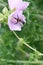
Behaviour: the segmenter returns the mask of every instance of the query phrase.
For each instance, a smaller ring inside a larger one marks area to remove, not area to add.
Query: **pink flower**
[[[22,11],[16,11],[14,12],[10,15],[8,19],[8,23],[10,30],[12,30],[13,32],[13,30],[17,31],[21,31],[21,28],[26,21],[25,22],[25,17],[22,13]],[[18,17],[20,19],[22,19],[17,21]]]
[[[21,31],[21,27],[22,28],[24,23],[26,23],[25,18],[25,16],[23,14],[23,10],[24,10],[28,7],[29,3],[30,2],[26,2],[21,0],[8,0],[9,6],[9,8],[12,10],[16,10],[14,12],[9,15],[8,20],[8,25],[11,31],[15,30],[16,31]]]

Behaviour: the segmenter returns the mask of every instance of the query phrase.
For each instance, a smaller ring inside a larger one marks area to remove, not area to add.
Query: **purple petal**
[[[19,3],[23,1],[21,0],[8,0],[9,7],[11,10],[15,8],[17,8],[18,5],[19,7]]]
[[[16,8],[19,10],[24,10],[29,6],[30,2],[28,2],[22,1],[24,2],[20,2],[18,7]]]
[[[20,15],[22,16],[19,16],[22,21],[24,21],[24,23],[26,23],[26,19],[24,15]]]
[[[8,21],[8,25],[11,31],[15,30],[16,31],[21,31],[21,26],[18,24],[20,23],[16,24],[15,24],[10,21]]]

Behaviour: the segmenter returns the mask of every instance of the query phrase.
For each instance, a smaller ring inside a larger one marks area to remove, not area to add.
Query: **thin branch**
[[[43,56],[43,54],[32,47],[24,42],[25,45],[29,48],[35,52],[37,52],[39,56]]]
[[[18,60],[10,60],[4,59],[0,59],[0,62],[4,62],[11,63],[25,63],[30,64],[28,63],[33,64],[43,64],[43,61],[27,61],[23,60],[25,61],[20,60],[22,61]]]
[[[21,38],[13,31],[14,35],[16,36],[19,41],[23,40],[23,43],[29,48],[35,52],[37,52],[39,56],[43,56],[43,54],[32,47],[28,44]]]
[[[13,31],[13,33],[16,37],[19,41],[20,40],[19,36]]]

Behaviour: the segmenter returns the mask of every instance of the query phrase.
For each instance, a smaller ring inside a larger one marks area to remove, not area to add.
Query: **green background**
[[[41,56],[41,57],[36,54],[38,53],[36,53],[29,48],[23,44],[21,43],[23,42],[19,42],[17,38],[15,36],[12,31],[10,31],[8,26],[7,25],[2,23],[0,28],[0,65],[43,65],[42,63],[40,64],[41,63],[36,64],[36,62],[35,64],[29,63],[31,64],[27,63],[15,63],[9,61],[9,60],[17,61],[18,60],[22,60],[23,62],[23,60],[32,62],[33,61],[34,62],[40,61],[38,60],[43,61],[43,56]],[[35,48],[42,53],[43,53],[43,0],[24,0],[30,2],[30,4],[28,8],[24,11],[24,15],[26,16],[26,23],[20,32],[16,32],[19,37],[23,38],[26,42],[28,44],[32,47]],[[2,10],[5,6],[6,7],[9,9],[8,7],[8,3],[7,0],[0,0],[0,12],[2,12]],[[6,59],[4,61],[2,60],[1,59]],[[9,62],[7,62],[8,60]]]

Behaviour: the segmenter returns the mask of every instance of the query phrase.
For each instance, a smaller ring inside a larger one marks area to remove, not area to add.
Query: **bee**
[[[18,24],[16,23],[20,22],[23,24],[24,24],[24,21],[20,19],[18,15],[17,14],[17,18],[15,17],[13,18],[17,20],[18,21],[14,24]]]

